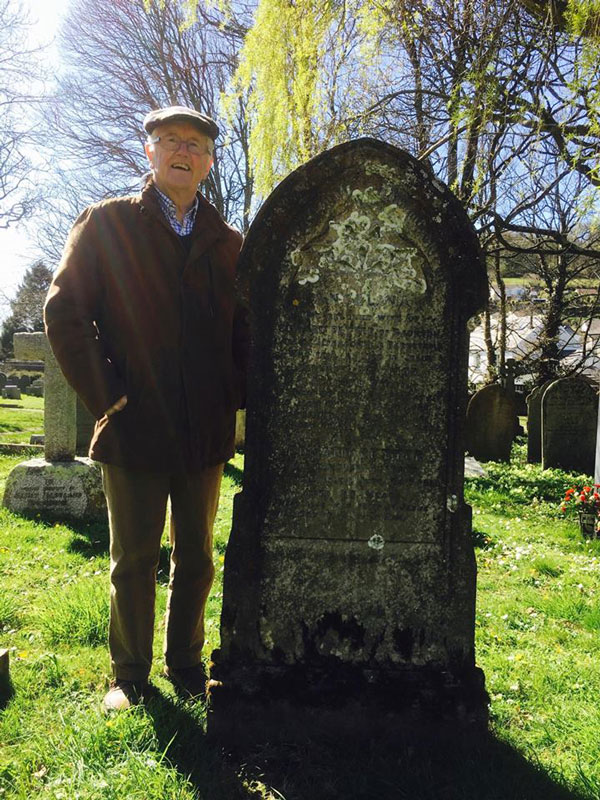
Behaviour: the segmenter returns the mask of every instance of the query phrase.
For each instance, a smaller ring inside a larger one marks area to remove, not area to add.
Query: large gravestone
[[[542,403],[542,465],[543,469],[556,468],[583,473],[590,475],[594,475],[598,410],[598,395],[588,381],[578,378],[561,378],[551,383],[543,394]]]
[[[540,386],[535,387],[527,397],[527,459],[528,463],[540,463],[542,455],[541,436],[541,408],[543,393],[553,381],[547,381]]]
[[[296,728],[302,715],[339,712],[342,726],[385,720],[416,706],[455,716],[486,717],[483,678],[474,661],[475,562],[471,540],[470,508],[463,501],[464,428],[468,354],[467,320],[485,301],[488,281],[475,234],[456,198],[407,153],[375,140],[364,139],[335,147],[291,174],[268,199],[251,227],[240,261],[241,282],[250,286],[252,349],[247,407],[246,457],[243,492],[236,497],[232,532],[226,555],[220,650],[212,654],[209,732],[226,737],[273,724],[275,736],[286,717]]]
[[[467,411],[467,450],[477,461],[509,461],[512,443],[518,426],[517,405],[513,391],[498,384],[483,387],[470,400]]]
[[[21,359],[43,359],[45,367],[44,441],[44,458],[35,458],[18,464],[8,476],[3,501],[4,505],[14,512],[24,514],[38,514],[55,519],[97,520],[106,518],[106,505],[103,492],[100,466],[89,459],[76,457],[77,433],[77,399],[75,393],[64,377],[53,355],[44,333],[20,333],[14,335],[15,357]]]

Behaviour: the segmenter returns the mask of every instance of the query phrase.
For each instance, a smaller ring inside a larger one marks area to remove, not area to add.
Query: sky
[[[0,252],[1,256],[0,281],[0,320],[9,314],[8,299],[13,297],[27,267],[40,255],[35,246],[35,242],[28,236],[24,226],[12,226],[7,229],[0,229]],[[60,22],[66,12],[68,0],[22,0],[22,4],[30,10],[31,18],[37,22],[32,28],[31,35],[33,43],[44,43],[53,42]],[[57,48],[51,43],[44,57],[58,63]]]

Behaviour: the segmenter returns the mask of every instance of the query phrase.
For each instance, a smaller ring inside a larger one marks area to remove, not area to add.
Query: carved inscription
[[[12,508],[16,511],[23,510],[29,513],[42,512],[53,514],[63,512],[75,513],[84,508],[88,502],[80,479],[76,477],[67,482],[56,481],[46,475],[38,477],[30,474],[27,481],[15,487],[12,493]]]
[[[435,541],[436,532],[443,530],[446,491],[447,407],[441,403],[451,361],[444,292],[433,293],[432,277],[437,265],[427,244],[421,242],[407,212],[394,203],[382,204],[382,193],[345,189],[351,204],[341,202],[337,216],[322,230],[291,249],[280,285],[282,298],[274,333],[276,384],[272,411],[278,479],[267,513],[266,530],[277,537],[368,540],[380,536],[386,541]]]

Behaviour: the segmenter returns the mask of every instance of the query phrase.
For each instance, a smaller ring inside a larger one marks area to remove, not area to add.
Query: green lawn
[[[107,533],[105,526],[56,525],[26,520],[0,509],[0,647],[10,647],[12,692],[6,687],[0,715],[0,798],[59,800],[233,800],[252,797],[273,800],[363,799],[450,800],[578,800],[600,798],[600,579],[600,543],[582,541],[574,518],[561,519],[557,510],[563,492],[575,476],[525,465],[522,444],[511,467],[491,464],[489,478],[468,480],[467,495],[473,507],[473,529],[479,568],[476,636],[478,663],[483,667],[491,700],[491,723],[489,736],[436,728],[421,732],[401,730],[395,738],[342,742],[333,737],[255,745],[242,752],[224,753],[205,739],[205,707],[180,702],[160,674],[162,619],[165,604],[168,555],[165,539],[158,589],[156,664],[152,676],[161,696],[152,706],[108,718],[101,713],[101,700],[110,676],[105,641],[108,616]],[[233,496],[238,489],[244,460],[238,455],[225,476],[215,538],[217,577],[208,610],[209,651],[217,645],[223,557],[231,520]],[[0,482],[20,458],[0,456]]]
[[[44,403],[43,398],[33,397],[22,393],[20,400],[10,400],[0,398],[0,444],[17,442],[28,444],[30,440],[30,435],[34,433],[43,433],[44,427]]]

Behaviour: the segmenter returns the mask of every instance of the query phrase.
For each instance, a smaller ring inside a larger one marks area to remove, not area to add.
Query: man
[[[206,677],[200,660],[204,639],[204,609],[213,578],[212,535],[224,462],[232,456],[236,410],[243,400],[247,331],[243,307],[236,301],[235,269],[242,238],[198,192],[198,184],[207,177],[213,161],[214,141],[219,132],[215,121],[193,109],[176,106],[150,112],[144,121],[151,174],[140,195],[103,201],[86,209],[74,224],[46,301],[45,322],[50,344],[66,377],[97,420],[89,455],[101,463],[110,521],[111,601],[109,644],[114,678],[104,703],[106,709],[121,709],[142,701],[148,693],[154,623],[155,582],[168,497],[171,502],[170,533],[172,548],[165,637],[165,674],[189,697],[203,693]]]

